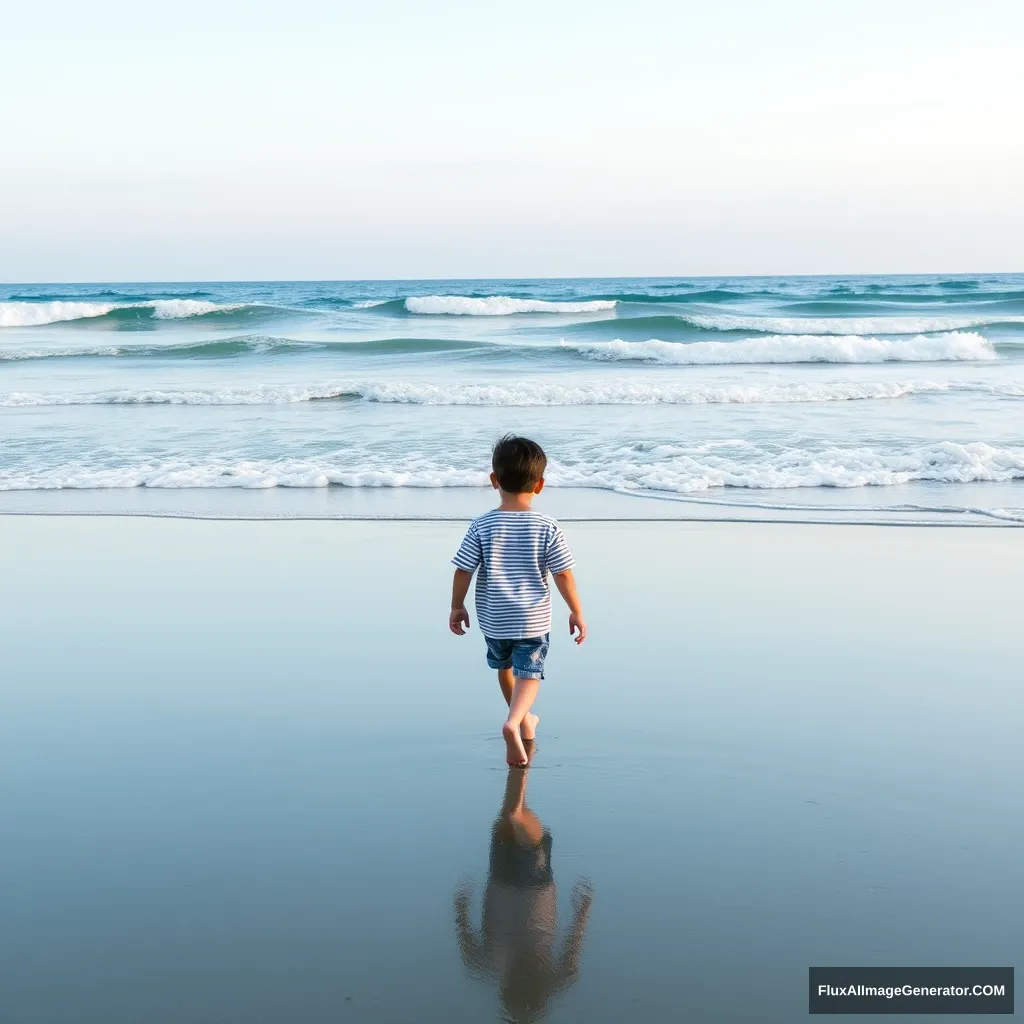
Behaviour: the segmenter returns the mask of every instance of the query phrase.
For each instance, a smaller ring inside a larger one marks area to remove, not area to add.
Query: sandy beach
[[[368,1021],[493,1019],[502,998],[489,974],[468,971],[459,938],[478,934],[500,886],[487,854],[507,796],[499,697],[476,632],[457,640],[445,630],[449,564],[464,523],[213,522],[105,517],[3,516],[0,527],[5,660],[0,721],[0,866],[6,884],[0,952],[0,1018],[14,1022]],[[1015,963],[1024,948],[1017,898],[1022,884],[1019,622],[1024,553],[1016,531],[649,522],[570,525],[592,637],[576,651],[557,617],[525,799],[548,843],[551,879],[543,887],[547,931],[572,938],[565,985],[516,1019],[792,1022],[804,1017],[809,964]]]

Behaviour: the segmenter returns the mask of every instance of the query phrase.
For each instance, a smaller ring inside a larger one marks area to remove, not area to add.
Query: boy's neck
[[[501,498],[499,510],[506,511],[530,511],[532,506],[532,501],[535,496],[534,492],[514,493],[499,491]]]

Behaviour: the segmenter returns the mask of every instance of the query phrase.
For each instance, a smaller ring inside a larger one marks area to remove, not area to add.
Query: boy
[[[588,635],[571,569],[575,563],[558,522],[531,509],[532,498],[543,490],[546,457],[541,447],[530,439],[509,435],[500,439],[493,449],[491,483],[501,496],[499,507],[473,520],[456,556],[449,627],[455,635],[464,635],[470,621],[464,604],[473,573],[479,569],[475,593],[477,617],[487,645],[487,664],[498,671],[498,682],[510,710],[502,729],[509,767],[527,768],[528,759],[523,740],[533,740],[539,719],[529,711],[537,695],[549,644],[551,613],[548,572],[569,608],[569,631],[579,646]]]

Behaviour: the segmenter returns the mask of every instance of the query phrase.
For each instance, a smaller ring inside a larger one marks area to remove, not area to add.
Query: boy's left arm
[[[569,633],[573,635],[577,645],[582,644],[587,637],[587,626],[584,619],[573,572],[569,569],[553,575],[554,584],[570,609],[569,622]]]
[[[545,554],[545,561],[547,568],[551,573],[556,587],[569,608],[569,632],[574,638],[577,645],[582,644],[587,637],[587,629],[577,591],[575,579],[572,570],[575,562],[561,529],[556,525],[549,540]]]

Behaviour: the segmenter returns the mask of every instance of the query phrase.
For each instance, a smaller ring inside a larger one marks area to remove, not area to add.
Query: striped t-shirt
[[[575,564],[560,526],[554,519],[533,511],[506,511],[495,509],[473,520],[452,562],[458,568],[471,572],[478,570],[475,593],[478,625],[485,636],[494,639],[521,639],[542,636],[551,630],[551,601],[548,574],[565,572]]]

